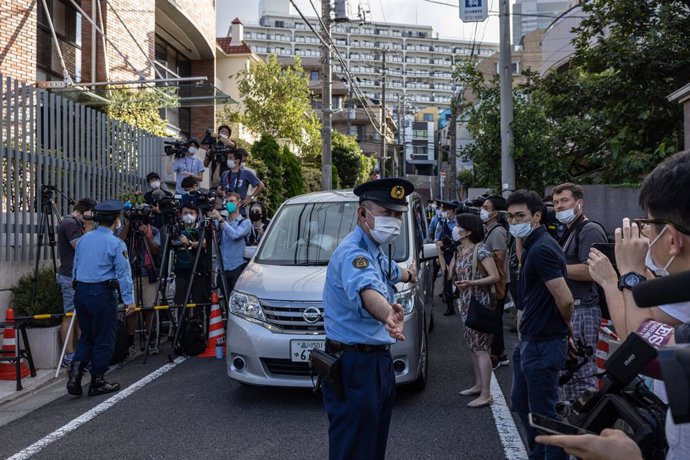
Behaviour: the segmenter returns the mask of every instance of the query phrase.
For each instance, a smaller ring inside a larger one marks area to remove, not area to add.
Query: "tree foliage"
[[[266,174],[258,177],[264,182],[266,188],[262,195],[264,203],[272,210],[277,210],[283,200],[284,194],[283,173],[284,175],[281,159],[281,150],[275,138],[270,134],[264,134],[259,141],[255,142],[252,147],[251,152],[253,158],[262,162],[266,167]]]
[[[514,89],[513,94],[513,129],[514,137],[513,154],[515,163],[516,187],[541,191],[549,184],[566,178],[570,158],[562,154],[553,136],[553,127],[542,107],[529,102],[534,88],[533,80],[534,75],[529,74],[528,82]],[[501,178],[500,94],[499,79],[497,75],[487,83],[473,61],[466,61],[459,64],[456,70],[456,78],[473,92],[477,100],[473,107],[466,103],[459,118],[466,121],[475,141],[461,150],[463,156],[473,161],[474,167],[474,183],[500,190]]]
[[[283,175],[285,192],[284,199],[290,198],[302,194],[304,188],[302,168],[300,162],[296,156],[291,152],[287,146],[284,146],[282,151],[281,160],[283,168]]]
[[[354,137],[341,134],[334,131],[332,139],[332,162],[337,168],[337,174],[340,180],[340,185],[344,188],[350,188],[357,184],[360,173],[362,162],[362,150]]]
[[[598,172],[594,179],[608,182],[627,182],[639,180],[663,159],[682,147],[682,106],[676,102],[669,102],[667,96],[690,81],[690,2],[677,0],[654,0],[627,2],[612,0],[593,0],[583,3],[583,9],[588,15],[575,30],[575,55],[567,70],[546,75],[535,95],[535,100],[551,117],[555,125],[558,144],[576,159],[572,174]]]
[[[122,121],[158,136],[168,136],[167,127],[167,121],[161,118],[160,109],[178,106],[178,99],[171,89],[156,88],[138,89],[131,89],[117,88],[110,91],[110,103],[105,110],[106,114],[111,118]]]
[[[308,83],[308,79],[302,67],[300,57],[296,55],[293,67],[282,67],[275,55],[269,55],[265,61],[258,62],[239,74],[239,92],[243,99],[244,109],[242,113],[227,113],[228,118],[241,122],[255,133],[270,134],[276,138],[288,138],[306,154],[320,151],[320,122],[311,106],[311,93]]]

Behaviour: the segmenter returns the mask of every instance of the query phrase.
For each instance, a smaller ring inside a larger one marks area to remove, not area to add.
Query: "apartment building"
[[[516,0],[512,7],[512,41],[513,45],[519,45],[523,37],[530,32],[540,29],[545,30],[557,18],[579,0]]]
[[[386,49],[386,106],[395,121],[398,117],[398,101],[406,101],[406,112],[415,112],[430,108],[438,111],[448,107],[453,96],[452,67],[455,60],[468,58],[472,55],[482,57],[490,56],[498,50],[498,43],[474,43],[470,41],[440,38],[431,26],[405,24],[344,22],[333,24],[332,35],[342,63],[337,56],[333,57],[333,74],[345,74],[346,67],[358,81],[358,85],[368,99],[380,104],[382,93],[383,50]],[[298,55],[304,60],[320,58],[320,42],[303,19],[292,10],[289,0],[261,0],[260,5],[260,20],[258,24],[244,23],[244,39],[259,56],[274,54],[288,58]],[[219,8],[217,21],[219,30],[225,30],[231,35],[232,17],[225,18],[223,9]],[[411,163],[429,164],[435,161],[433,148],[429,157],[422,160],[413,158],[410,150],[406,149],[406,162]],[[303,11],[310,25],[316,30],[321,30],[319,21],[312,12]],[[350,127],[350,134],[358,136],[357,129],[353,123]]]

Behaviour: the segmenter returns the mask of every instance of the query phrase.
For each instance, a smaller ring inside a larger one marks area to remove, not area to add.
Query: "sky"
[[[489,18],[481,23],[464,23],[459,19],[458,6],[458,0],[432,0],[436,2],[447,3],[449,6],[431,2],[427,0],[363,0],[363,3],[368,3],[373,21],[378,22],[431,25],[441,38],[455,38],[471,40],[476,36],[476,41],[498,43],[499,39],[499,27],[497,14],[499,6],[499,0],[488,0],[489,10]],[[231,21],[234,17],[239,17],[244,23],[257,23],[259,19],[258,0],[225,0],[222,7],[230,9],[223,16],[228,15]],[[308,0],[296,0],[297,5],[304,15],[308,17],[316,16]],[[320,12],[320,0],[313,0],[315,6]],[[351,4],[356,8],[360,0],[351,0]],[[219,25],[218,29],[229,29]],[[218,8],[221,8],[221,2],[218,2]]]

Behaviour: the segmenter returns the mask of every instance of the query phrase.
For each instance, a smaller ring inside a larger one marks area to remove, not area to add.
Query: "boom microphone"
[[[632,289],[633,296],[636,303],[639,307],[646,308],[662,305],[671,304],[690,301],[690,271],[685,271],[680,273],[650,280],[641,283]]]

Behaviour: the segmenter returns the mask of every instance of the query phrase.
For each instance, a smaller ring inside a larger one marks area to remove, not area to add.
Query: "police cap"
[[[397,178],[386,178],[371,181],[361,184],[353,190],[354,194],[360,197],[360,201],[365,200],[372,201],[387,209],[402,212],[407,211],[407,204],[406,197],[414,191],[414,185],[405,179]]]
[[[95,206],[94,211],[99,214],[105,215],[106,214],[116,214],[120,213],[123,209],[123,204],[120,200],[112,199],[103,202]]]
[[[444,210],[457,210],[460,204],[461,203],[457,200],[449,201],[442,200],[440,199],[436,201],[442,206],[443,206]]]

